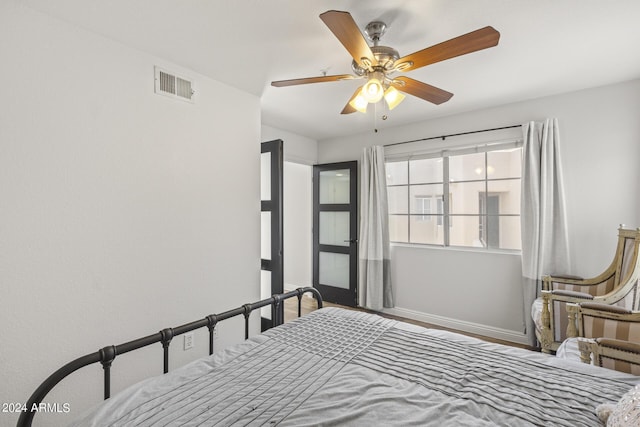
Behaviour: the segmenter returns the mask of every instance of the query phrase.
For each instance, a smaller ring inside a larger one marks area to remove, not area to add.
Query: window
[[[497,145],[440,153],[435,157],[386,162],[389,211],[390,240],[394,242],[515,250],[521,250],[520,231],[520,208],[521,148],[512,142],[507,145]]]

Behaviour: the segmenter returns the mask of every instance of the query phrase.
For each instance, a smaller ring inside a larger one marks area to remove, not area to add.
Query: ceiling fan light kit
[[[383,86],[385,79],[385,75],[380,71],[372,71],[368,76],[368,81],[363,85],[362,89],[362,93],[366,100],[370,103],[375,103],[381,100],[383,96],[385,89]]]
[[[404,100],[405,96],[392,86],[390,86],[385,92],[384,97],[390,110],[392,110]]]
[[[348,105],[350,105],[354,109],[362,113],[366,113],[368,104],[369,103],[361,93],[361,90],[360,93],[355,97],[351,100],[349,101]],[[343,114],[347,114],[345,111]]]
[[[398,106],[407,93],[437,105],[449,100],[454,94],[405,76],[393,77],[394,73],[407,71],[498,45],[500,33],[490,26],[474,31],[402,57],[394,48],[378,45],[387,28],[383,21],[371,21],[364,29],[366,36],[373,43],[371,47],[348,12],[331,10],[321,14],[320,18],[344,46],[353,58],[352,67],[355,76],[347,74],[276,81],[272,82],[272,86],[279,87],[353,79],[367,79],[366,83],[356,90],[343,109],[341,114],[348,114],[358,111],[366,114],[368,103],[374,104],[384,99],[390,110]]]

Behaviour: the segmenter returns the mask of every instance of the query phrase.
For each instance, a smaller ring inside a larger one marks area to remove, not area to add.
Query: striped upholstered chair
[[[632,311],[614,306],[594,303],[583,303],[578,305],[568,305],[568,310],[570,314],[570,321],[576,320],[579,338],[578,343],[582,361],[588,363],[592,361],[599,366],[640,376],[640,311]]]
[[[626,229],[621,226],[618,231],[618,240],[616,253],[612,262],[606,270],[595,277],[586,279],[573,276],[552,275],[543,277],[543,282],[541,298],[537,300],[532,312],[538,326],[535,332],[543,352],[555,352],[564,339],[571,336],[576,336],[575,325],[569,321],[566,307],[567,303],[573,303],[592,302],[611,305],[631,310],[639,310],[640,298],[638,287],[640,276],[639,252],[640,240],[640,229]],[[538,315],[534,313],[537,309]]]

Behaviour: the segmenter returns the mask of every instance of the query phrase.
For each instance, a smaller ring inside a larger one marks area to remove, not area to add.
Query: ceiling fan
[[[374,20],[365,27],[365,33],[374,46],[369,46],[349,12],[331,10],[320,14],[320,18],[344,46],[353,58],[352,67],[354,74],[326,75],[315,77],[273,81],[272,86],[279,87],[364,78],[367,82],[357,89],[344,107],[341,114],[348,114],[358,111],[365,113],[368,103],[376,103],[384,98],[390,109],[395,108],[405,97],[401,92],[412,95],[437,105],[449,100],[454,94],[405,76],[394,77],[394,73],[410,71],[421,67],[498,45],[500,33],[490,26],[482,28],[402,57],[400,57],[398,51],[390,47],[379,45],[380,39],[386,30],[386,23]]]

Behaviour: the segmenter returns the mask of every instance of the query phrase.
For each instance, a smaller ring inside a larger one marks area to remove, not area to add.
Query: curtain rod
[[[451,137],[472,134],[485,132],[492,131],[507,129],[520,127],[523,125],[514,125],[502,127],[481,130],[465,132],[453,134],[445,135],[434,137],[423,138],[419,139],[395,143],[385,144],[384,147],[399,145],[410,143],[430,140],[439,139],[445,140],[447,137]]]

